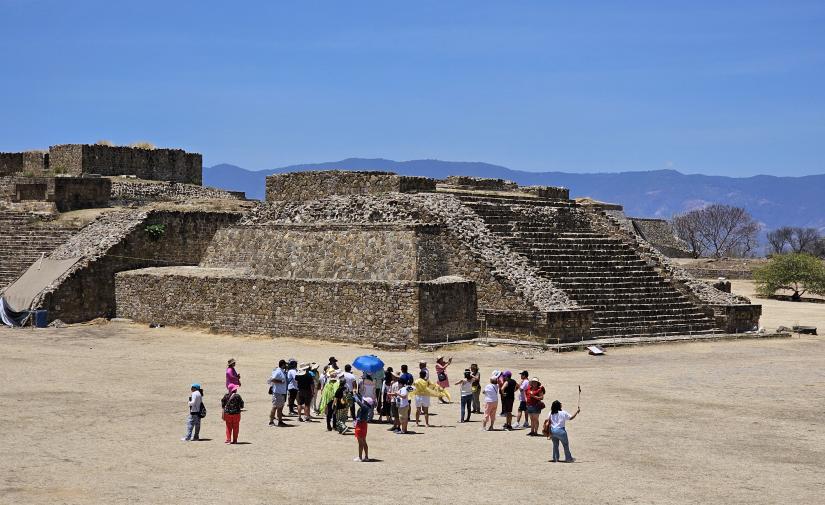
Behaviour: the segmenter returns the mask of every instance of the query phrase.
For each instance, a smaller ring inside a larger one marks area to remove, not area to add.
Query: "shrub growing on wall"
[[[765,296],[771,296],[781,289],[793,291],[792,301],[800,301],[803,294],[807,293],[820,294],[825,294],[825,263],[810,254],[804,253],[789,253],[773,256],[765,266],[754,270],[753,277],[756,283],[757,292]]]
[[[152,224],[154,225],[149,225],[144,228],[146,232],[153,240],[157,240],[161,238],[165,232],[165,225],[161,224]]]

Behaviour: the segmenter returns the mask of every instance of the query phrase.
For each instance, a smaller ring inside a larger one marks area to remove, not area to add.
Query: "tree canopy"
[[[788,253],[773,256],[765,266],[754,270],[753,275],[758,293],[765,296],[771,296],[781,289],[793,291],[792,300],[797,301],[801,300],[802,295],[806,293],[821,294],[825,295],[825,263],[814,256],[806,253]]]
[[[703,208],[694,210],[674,216],[672,223],[677,235],[683,240],[688,243],[695,257],[710,255],[715,257],[732,256],[736,257],[751,256],[756,248],[759,225],[745,209],[721,204],[714,204]]]

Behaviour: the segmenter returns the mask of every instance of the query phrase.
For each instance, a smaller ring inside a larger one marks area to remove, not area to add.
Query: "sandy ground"
[[[548,399],[560,399],[568,409],[575,410],[577,385],[582,384],[582,413],[569,427],[575,464],[549,464],[551,445],[546,439],[526,437],[524,431],[481,433],[477,415],[471,424],[457,425],[458,404],[435,407],[434,428],[418,428],[415,435],[397,436],[374,423],[368,438],[374,463],[353,463],[357,445],[352,437],[327,432],[321,422],[285,428],[267,428],[270,399],[265,381],[278,357],[290,357],[323,363],[330,354],[345,362],[372,350],[355,346],[283,339],[269,340],[113,323],[40,330],[0,329],[0,380],[5,386],[0,394],[0,503],[226,503],[249,504],[283,502],[450,503],[723,503],[728,504],[821,503],[825,478],[825,342],[822,337],[674,344],[614,349],[601,359],[581,353],[556,354],[470,346],[453,351],[452,380],[473,360],[488,374],[493,368],[526,369],[541,377],[548,389]],[[224,446],[218,401],[224,384],[224,365],[229,356],[237,359],[247,411],[242,415],[240,445]],[[202,429],[203,442],[182,443],[190,382],[202,382],[209,412]],[[782,323],[793,310],[802,322],[822,321],[825,304],[810,308],[788,302],[766,303],[766,320]],[[414,364],[426,353],[383,353],[387,365]]]
[[[825,333],[825,303],[783,301],[757,297],[753,281],[745,280],[731,280],[732,292],[749,297],[754,304],[762,304],[763,310],[760,325],[770,331],[774,330],[779,326],[792,327],[796,325],[809,326],[816,326],[821,334]],[[806,294],[805,299],[822,299],[822,297]]]

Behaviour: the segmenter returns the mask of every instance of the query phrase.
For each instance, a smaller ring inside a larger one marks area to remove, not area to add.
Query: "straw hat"
[[[235,365],[236,363],[235,359],[233,358],[232,358],[228,360],[227,365],[227,366],[231,367]]]

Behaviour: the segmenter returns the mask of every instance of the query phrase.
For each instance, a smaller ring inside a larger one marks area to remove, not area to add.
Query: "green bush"
[[[161,238],[165,232],[165,225],[161,224],[152,224],[154,225],[149,225],[144,228],[146,232],[153,240],[157,240]]]
[[[801,300],[802,295],[806,293],[825,294],[825,264],[815,256],[805,253],[790,253],[773,256],[765,266],[754,270],[753,275],[758,293],[764,296],[771,296],[781,289],[793,291],[792,300],[797,301]]]

